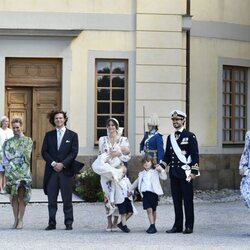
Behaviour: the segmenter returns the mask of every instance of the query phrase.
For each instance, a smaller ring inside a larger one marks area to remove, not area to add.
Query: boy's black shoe
[[[156,228],[154,224],[149,225],[151,226],[146,230],[147,233],[152,234],[156,233],[157,232]]]
[[[122,222],[121,222],[117,224],[117,227],[124,232],[129,233],[130,231],[130,229],[126,226],[128,225],[122,225]]]
[[[122,231],[126,233],[129,233],[130,231],[130,229],[126,226],[128,225],[122,225]]]
[[[121,230],[123,231],[122,227],[123,227],[121,222],[117,224],[117,227]]]

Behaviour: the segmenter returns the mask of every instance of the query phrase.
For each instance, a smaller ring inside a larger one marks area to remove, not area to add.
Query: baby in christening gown
[[[104,195],[104,199],[105,205],[107,209],[107,216],[110,216],[113,212],[114,214],[115,208],[111,205],[110,200],[110,195],[112,188],[112,183],[114,182],[118,183],[123,177],[122,160],[117,156],[112,158],[110,150],[108,148],[104,150],[104,153],[100,154],[94,162],[93,161],[92,167],[93,171],[101,176],[100,181]],[[128,155],[130,154],[129,147],[124,146],[120,147],[120,146],[117,148],[113,148],[112,151],[119,151],[124,155]]]
[[[117,156],[112,158],[110,149],[106,149],[104,153],[100,154],[96,160],[92,165],[92,167],[93,171],[105,178],[109,181],[118,181],[122,178],[123,174],[121,168],[120,170],[121,159]],[[126,155],[130,153],[129,148],[124,146],[125,147],[120,147],[117,149],[113,149],[113,151],[119,151],[124,155]]]

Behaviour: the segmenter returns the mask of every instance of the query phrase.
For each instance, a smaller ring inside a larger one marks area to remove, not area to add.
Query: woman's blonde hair
[[[4,126],[3,125],[3,122],[7,119],[9,118],[7,116],[3,116],[2,118],[1,116],[0,123],[0,127]]]
[[[15,118],[13,118],[11,122],[12,126],[14,123],[18,123],[22,126],[23,123],[21,118],[17,117]]]

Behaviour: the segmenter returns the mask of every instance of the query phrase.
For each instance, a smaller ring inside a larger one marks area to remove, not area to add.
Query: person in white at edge
[[[9,139],[14,136],[13,131],[13,130],[8,127],[9,125],[9,120],[7,116],[3,116],[0,120],[0,153],[2,148],[2,147],[5,141]],[[4,178],[4,169],[2,164],[0,160],[0,193],[4,193]],[[1,156],[0,159],[2,158]]]

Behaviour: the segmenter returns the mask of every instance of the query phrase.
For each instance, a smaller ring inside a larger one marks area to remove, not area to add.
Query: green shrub
[[[100,183],[100,176],[93,172],[94,171],[90,168],[84,171],[80,174],[76,176],[75,183],[75,191],[84,201],[89,202],[103,201],[104,196],[103,193]]]

